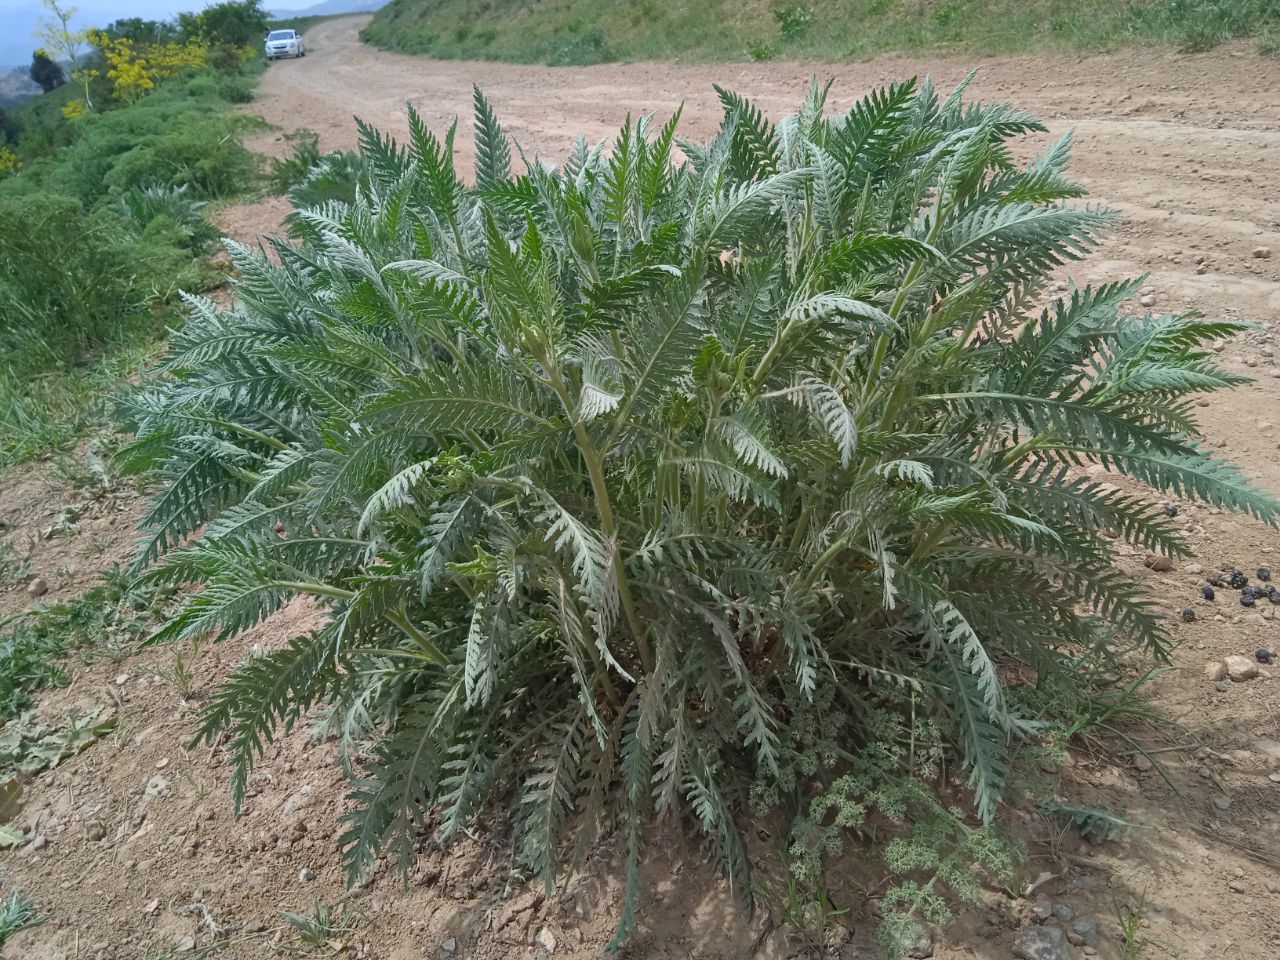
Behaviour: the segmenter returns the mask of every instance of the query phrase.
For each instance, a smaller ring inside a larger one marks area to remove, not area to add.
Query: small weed
[[[17,715],[32,705],[32,695],[40,689],[65,685],[70,678],[60,659],[77,650],[86,658],[99,655],[118,660],[148,632],[156,611],[163,612],[164,600],[173,595],[171,589],[164,593],[136,585],[127,575],[117,570],[104,574],[102,583],[71,602],[54,604],[30,614],[21,614],[0,622],[0,723]]]
[[[777,54],[776,49],[770,44],[763,42],[758,42],[751,45],[747,51],[752,60],[757,61],[766,61],[774,59]]]
[[[103,708],[99,706],[83,714],[74,711],[68,714],[66,726],[51,728],[36,723],[32,711],[10,720],[0,728],[0,777],[8,777],[14,770],[29,777],[45,769],[55,767],[62,761],[80,752],[100,737],[113,731],[115,727],[115,718],[102,719]]]
[[[322,156],[319,146],[319,135],[313,131],[303,128],[284,134],[284,140],[292,145],[292,154],[284,158],[273,160],[269,176],[269,185],[272,192],[278,194],[285,193],[306,179],[313,169],[320,163]]]
[[[199,658],[201,647],[198,637],[194,642],[189,656],[184,655],[181,645],[173,648],[171,666],[167,667],[144,668],[143,673],[165,680],[178,691],[183,700],[190,700],[195,688],[196,679],[192,664]]]
[[[113,537],[108,534],[95,533],[91,535],[84,548],[82,548],[82,554],[87,557],[95,558],[99,558],[105,554],[115,541]]]
[[[345,950],[346,944],[342,936],[352,931],[356,917],[353,912],[345,909],[340,913],[336,913],[319,899],[315,899],[310,916],[281,910],[280,916],[294,931],[296,943],[279,947],[283,953],[302,954],[323,950],[335,953]]]
[[[15,888],[5,900],[0,900],[0,946],[4,945],[16,932],[42,924],[46,918],[39,914],[35,903]]]
[[[1081,836],[1094,842],[1126,838],[1136,829],[1140,829],[1142,825],[1125,820],[1120,814],[1101,807],[1092,807],[1063,804],[1051,800],[1042,804],[1042,810],[1060,823],[1077,827]]]
[[[778,25],[780,34],[783,40],[790,42],[802,40],[808,36],[813,26],[815,18],[813,9],[808,5],[797,3],[790,3],[784,6],[774,9],[773,14],[775,21]]]
[[[1135,903],[1127,903],[1113,898],[1113,911],[1119,927],[1121,960],[1140,960],[1145,950],[1155,943],[1140,934],[1146,913],[1146,892]]]
[[[832,904],[828,889],[820,881],[816,886],[798,881],[784,847],[782,851],[783,864],[782,877],[775,882],[764,879],[759,882],[756,896],[770,908],[776,922],[790,929],[802,942],[802,954],[812,960],[821,960],[829,955],[833,935],[837,932],[835,921],[848,910],[837,908]]]
[[[0,541],[0,589],[20,582],[26,579],[30,572],[31,566],[31,555],[20,556],[17,547],[9,540]]]

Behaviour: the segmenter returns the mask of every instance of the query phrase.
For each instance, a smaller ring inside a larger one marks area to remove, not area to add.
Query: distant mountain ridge
[[[28,67],[20,66],[6,72],[0,72],[0,107],[13,105],[21,102],[39,93],[41,89],[30,78]]]
[[[287,19],[292,17],[326,16],[364,12],[373,12],[383,7],[388,0],[321,0],[323,1],[301,9],[272,9],[271,16],[275,19]]]

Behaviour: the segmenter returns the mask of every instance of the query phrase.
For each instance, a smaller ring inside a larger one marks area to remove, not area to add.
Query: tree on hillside
[[[65,77],[61,66],[56,62],[43,50],[36,50],[33,54],[30,70],[30,76],[33,82],[40,86],[42,92],[47,93],[65,83]]]
[[[7,143],[12,144],[17,142],[19,134],[19,128],[16,122],[13,118],[4,108],[0,107],[0,146]]]
[[[84,62],[91,49],[88,37],[91,30],[71,30],[71,21],[79,11],[74,7],[63,7],[55,0],[44,0],[44,4],[51,14],[50,18],[40,23],[35,35],[45,41],[42,51],[48,51],[70,65],[70,77],[83,88],[84,105],[89,109],[93,108],[89,85],[98,72],[84,66]]]
[[[179,15],[178,25],[185,36],[199,36],[212,45],[220,44],[238,47],[243,47],[260,40],[266,31],[269,19],[259,0],[225,0],[210,6],[196,14],[185,13]]]
[[[136,17],[117,19],[106,27],[105,33],[113,39],[126,39],[138,44],[154,44],[172,42],[180,40],[181,30],[175,21],[160,21]]]

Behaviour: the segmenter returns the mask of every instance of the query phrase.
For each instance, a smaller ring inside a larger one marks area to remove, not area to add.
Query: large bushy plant
[[[1040,309],[1048,279],[1092,248],[1113,220],[1065,177],[1065,137],[1025,167],[1013,163],[1010,141],[1043,127],[1013,107],[972,105],[911,82],[891,85],[829,119],[824,88],[776,126],[728,91],[723,128],[708,144],[677,142],[677,123],[628,122],[607,149],[580,141],[560,167],[533,162],[516,175],[509,142],[477,93],[475,182],[465,184],[453,167],[453,130],[437,140],[412,113],[407,147],[362,127],[363,182],[355,198],[301,212],[306,242],[265,254],[236,246],[237,304],[225,310],[197,298],[161,381],[134,404],[141,432],[124,459],[160,478],[139,558],[155,580],[204,584],[156,639],[236,635],[305,596],[329,611],[326,626],[243,664],[206,708],[199,738],[228,746],[237,804],[254,762],[273,735],[322,704],[347,741],[376,745],[355,779],[343,843],[353,879],[386,850],[407,863],[423,830],[446,840],[479,820],[512,826],[522,868],[548,884],[613,831],[627,854],[623,933],[633,927],[642,843],[650,822],[665,817],[696,828],[736,889],[750,896],[749,857],[739,828],[749,800],[794,822],[791,854],[806,878],[867,817],[910,818],[921,805],[947,814],[894,856],[909,879],[885,905],[892,918],[941,914],[940,885],[960,886],[969,863],[1002,864],[993,833],[1014,746],[1037,731],[1037,715],[1006,674],[1071,689],[1083,662],[1126,643],[1160,654],[1166,634],[1141,586],[1112,566],[1117,542],[1184,555],[1176,527],[1150,498],[1118,492],[1079,469],[1095,463],[1163,492],[1273,519],[1277,505],[1197,444],[1189,395],[1235,383],[1200,345],[1239,327],[1190,315],[1130,317],[1119,312],[1135,282],[1076,290]],[[957,814],[945,770],[962,771],[973,814]]]

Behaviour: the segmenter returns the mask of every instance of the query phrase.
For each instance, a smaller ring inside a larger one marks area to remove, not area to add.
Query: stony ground
[[[73,683],[42,698],[39,716],[57,723],[72,709],[104,708],[116,729],[82,754],[26,784],[18,821],[31,840],[0,856],[1,894],[17,885],[51,913],[47,923],[12,940],[7,956],[35,960],[188,956],[218,942],[227,957],[265,958],[293,941],[279,911],[310,912],[315,898],[346,914],[348,930],[314,953],[388,959],[597,957],[617,918],[616,851],[604,846],[585,874],[551,896],[507,883],[510,850],[479,837],[445,853],[428,843],[406,886],[387,873],[348,894],[333,839],[345,785],[328,744],[299,729],[274,746],[254,776],[240,821],[229,815],[226,766],[218,750],[187,749],[194,713],[221,677],[256,644],[269,648],[313,624],[316,612],[301,603],[234,643],[182,652],[193,673],[186,690],[172,681],[175,652],[169,648],[72,662]],[[916,952],[942,958],[1069,960],[1080,957],[1260,960],[1280,956],[1280,668],[1256,667],[1254,650],[1280,647],[1280,627],[1269,604],[1245,610],[1229,588],[1207,602],[1200,590],[1218,568],[1280,567],[1280,532],[1190,503],[1177,503],[1196,557],[1170,566],[1133,553],[1120,563],[1144,578],[1175,620],[1175,664],[1148,687],[1150,698],[1185,728],[1144,734],[1151,756],[1083,747],[1057,772],[1059,800],[1121,810],[1139,827],[1126,839],[1091,844],[1029,812],[1022,818],[1032,856],[1024,875],[1039,886],[1019,900],[1000,890]],[[983,62],[973,95],[1015,101],[1076,135],[1074,171],[1096,197],[1125,214],[1115,238],[1072,275],[1082,283],[1147,272],[1146,304],[1163,312],[1191,308],[1257,321],[1255,331],[1218,346],[1227,369],[1256,376],[1256,383],[1205,402],[1200,411],[1207,438],[1273,493],[1280,494],[1280,107],[1280,64],[1238,47],[1192,56],[1146,51],[1096,57],[1004,57]],[[668,113],[685,98],[684,133],[705,136],[718,120],[712,81],[750,95],[775,116],[797,104],[811,75],[834,75],[837,104],[891,79],[928,71],[945,87],[974,66],[969,60],[888,58],[857,64],[772,64],[705,67],[641,64],[566,69],[421,61],[360,47],[355,18],[319,25],[309,36],[309,58],[271,65],[253,109],[284,129],[314,128],[329,147],[353,146],[352,114],[401,133],[406,97],[435,125],[470,111],[470,83],[478,80],[529,153],[559,157],[576,131],[607,137],[626,111]],[[141,501],[128,489],[73,491],[45,463],[0,478],[0,536],[32,561],[26,577],[0,586],[0,615],[80,593],[128,550]],[[767,908],[749,920],[685,841],[672,834],[654,842],[646,868],[653,891],[628,958],[800,957],[802,944],[774,929]],[[850,908],[833,933],[845,956],[869,956],[880,875],[871,861],[832,881],[833,902]],[[278,229],[284,206],[270,201],[219,212],[222,229],[242,240]],[[1117,916],[1135,911],[1133,934],[1127,939]],[[280,153],[285,144],[267,135],[257,148]],[[49,593],[35,599],[28,582],[39,578]],[[459,160],[469,162],[469,141],[460,136]]]

